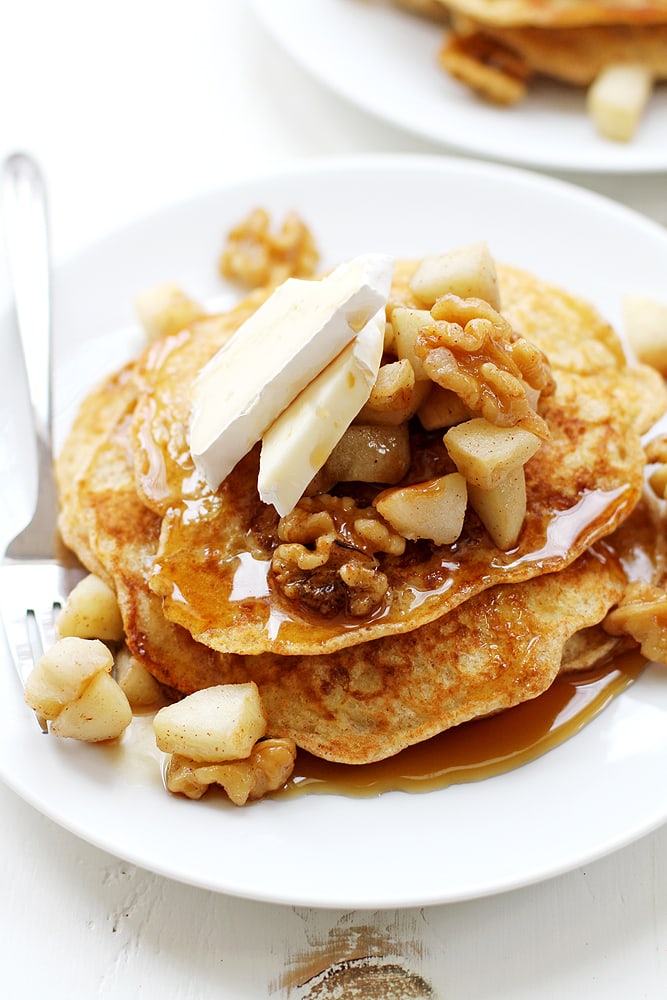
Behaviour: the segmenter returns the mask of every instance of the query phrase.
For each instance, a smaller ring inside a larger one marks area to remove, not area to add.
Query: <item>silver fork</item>
[[[53,468],[51,400],[52,396],[50,258],[47,205],[44,182],[37,164],[25,154],[18,153],[7,158],[3,167],[3,205],[5,212],[7,245],[16,317],[30,393],[34,425],[37,467],[32,516],[26,526],[26,513],[15,515],[8,529],[16,535],[8,546],[0,570],[0,612],[11,655],[22,683],[43,651],[56,640],[54,619],[81,572],[57,558],[57,497]],[[43,732],[47,731],[47,722],[37,715],[38,723]]]

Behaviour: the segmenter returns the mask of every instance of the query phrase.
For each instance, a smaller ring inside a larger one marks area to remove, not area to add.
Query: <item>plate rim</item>
[[[570,177],[539,172],[526,165],[512,161],[498,161],[477,156],[473,153],[462,155],[447,150],[432,152],[391,151],[331,154],[319,154],[307,157],[294,156],[276,166],[260,166],[243,175],[231,177],[224,183],[154,208],[150,211],[108,228],[96,238],[68,252],[54,262],[55,272],[69,266],[129,231],[145,227],[173,212],[184,211],[236,190],[276,180],[285,181],[297,176],[338,171],[345,173],[360,170],[374,170],[382,173],[400,170],[415,169],[429,173],[464,172],[491,178],[497,176],[536,190],[552,190],[566,198],[597,206],[608,213],[646,230],[661,239],[667,239],[667,226],[638,209],[603,192],[587,187]]]

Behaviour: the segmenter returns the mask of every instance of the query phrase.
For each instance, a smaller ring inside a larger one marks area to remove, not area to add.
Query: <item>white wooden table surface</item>
[[[0,965],[3,996],[14,998],[165,997],[173,998],[350,997],[440,997],[444,1000],[550,1000],[585,997],[589,1000],[659,1000],[667,995],[667,827],[609,857],[541,885],[477,901],[422,910],[351,912],[305,910],[236,900],[172,882],[119,861],[56,827],[0,784]],[[120,0],[105,6],[74,0],[23,0],[3,5],[0,15],[0,158],[19,148],[35,153],[49,178],[54,253],[57,261],[140,216],[268,166],[326,154],[393,151],[438,152],[434,147],[379,123],[317,85],[274,46],[241,0]],[[572,176],[568,178],[609,195],[667,224],[667,177]],[[340,993],[335,976],[319,986],[318,974],[332,965],[363,959],[355,965],[360,978]],[[0,250],[0,283],[8,280],[4,246]],[[382,978],[382,964],[395,967]]]

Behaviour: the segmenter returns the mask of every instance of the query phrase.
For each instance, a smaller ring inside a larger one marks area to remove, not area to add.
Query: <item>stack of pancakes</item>
[[[602,661],[627,639],[610,637],[600,625],[637,575],[651,582],[661,558],[644,491],[645,456],[639,438],[667,408],[664,382],[652,368],[630,364],[614,332],[590,305],[513,267],[498,266],[503,314],[518,334],[538,345],[549,358],[557,389],[539,405],[551,435],[526,466],[527,516],[518,545],[509,553],[496,548],[471,509],[458,542],[440,546],[423,539],[407,543],[404,555],[376,554],[389,587],[380,613],[361,618],[329,617],[292,605],[271,580],[271,554],[278,543],[278,515],[257,494],[258,448],[246,455],[214,493],[198,475],[189,451],[190,385],[200,370],[268,293],[259,290],[226,315],[203,317],[185,330],[150,344],[141,356],[93,390],[81,408],[58,461],[62,537],[87,568],[108,581],[117,593],[130,650],[159,681],[180,695],[218,683],[256,681],[273,735],[291,737],[298,746],[328,760],[357,764],[382,759],[464,721],[508,708],[545,691],[560,671],[581,669]],[[420,476],[420,456],[427,448],[431,467],[437,468],[443,435],[411,426],[413,463],[407,482]],[[415,307],[408,280],[416,264],[405,262],[397,265],[391,301]]]
[[[650,72],[655,80],[667,79],[667,0],[607,0],[597,3],[592,0],[436,0],[450,14],[451,24],[439,58],[445,69],[496,103],[509,104],[521,100],[532,77],[545,76],[568,84],[588,87],[609,65],[638,64]]]

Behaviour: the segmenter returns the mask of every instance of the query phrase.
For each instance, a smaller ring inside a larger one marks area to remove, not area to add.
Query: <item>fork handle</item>
[[[15,538],[7,550],[7,555],[14,558],[54,557],[55,551],[55,520],[57,508],[57,497],[52,458],[52,400],[51,289],[50,256],[46,187],[37,163],[26,154],[14,153],[3,164],[2,182],[10,276],[12,281],[17,322],[24,358],[31,398],[37,447],[37,491],[32,519],[25,530]]]
[[[42,440],[50,452],[52,441],[51,293],[50,254],[46,190],[40,169],[35,161],[25,153],[16,153],[7,158],[3,167],[3,202],[10,273],[13,285],[17,319],[23,350],[38,439]]]

